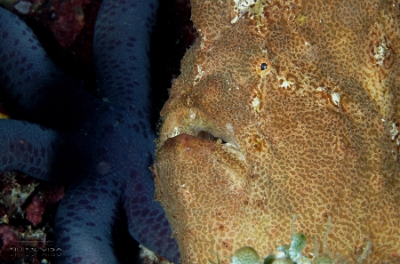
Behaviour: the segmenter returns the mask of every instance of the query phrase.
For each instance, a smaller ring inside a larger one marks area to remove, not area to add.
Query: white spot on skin
[[[231,24],[235,24],[239,19],[239,18],[240,17],[236,16],[231,20]]]
[[[374,46],[373,51],[373,56],[375,60],[377,65],[382,66],[384,62],[384,61],[390,54],[391,53],[386,42],[385,38],[383,38],[380,45],[378,46]]]
[[[332,101],[335,105],[339,107],[340,106],[341,94],[337,92],[332,92],[331,95]]]
[[[258,96],[254,98],[252,102],[252,105],[255,111],[259,111],[260,103],[260,99],[258,97]]]
[[[319,91],[324,92],[331,97],[331,101],[335,106],[340,107],[341,100],[342,94],[343,96],[342,92],[336,92],[328,90],[326,87],[319,87],[315,90]]]
[[[196,118],[196,113],[192,111],[194,110],[190,109],[189,114],[190,119],[192,119],[192,120]]]
[[[399,133],[399,131],[396,124],[394,123],[392,123],[392,128],[391,126],[390,132],[392,140],[396,140],[395,139]]]
[[[285,89],[290,87],[290,86],[294,83],[286,80],[284,80],[282,84],[279,86],[285,88]]]
[[[257,2],[254,0],[234,0],[235,4],[234,10],[237,11],[241,12],[239,13],[243,13],[247,12],[250,6],[255,4]]]
[[[201,79],[204,73],[204,71],[202,69],[201,65],[197,65],[197,69],[198,73],[195,77],[193,85],[195,85],[200,82]]]
[[[174,137],[180,134],[180,131],[178,127],[174,127],[174,129],[171,135],[170,134],[170,138]]]
[[[281,82],[282,80],[282,84],[280,84],[280,87],[287,89],[291,87],[293,84],[294,86],[294,82],[287,80],[286,77],[280,77],[282,76],[278,77]]]
[[[236,13],[236,16],[231,20],[231,24],[233,24],[237,22],[239,18],[243,17],[243,15],[247,13],[252,20],[255,16],[257,17],[264,16],[262,10],[263,12],[263,6],[265,5],[264,1],[250,0],[234,0],[235,4],[233,8]]]
[[[246,13],[249,11],[251,5],[254,5],[256,1],[254,0],[234,0],[235,3],[234,10],[237,14],[231,21],[231,25],[232,24],[236,23],[239,19],[239,17],[241,17]]]
[[[227,122],[226,127],[229,131],[233,133],[234,131],[232,124],[228,123]]]

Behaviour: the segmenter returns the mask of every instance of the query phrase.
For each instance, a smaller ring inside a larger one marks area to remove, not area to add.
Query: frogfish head
[[[200,36],[184,57],[180,76],[174,81],[169,98],[161,113],[163,123],[159,135],[156,160],[152,168],[156,186],[156,197],[165,209],[180,248],[183,263],[208,263],[218,255],[222,263],[228,263],[237,249],[247,246],[253,248],[262,256],[272,253],[278,246],[290,244],[294,232],[302,232],[308,241],[301,254],[312,260],[324,255],[333,260],[343,260],[349,262],[379,263],[400,261],[400,185],[399,144],[398,126],[400,122],[400,62],[396,55],[400,53],[400,9],[394,4],[375,5],[374,1],[337,0],[320,2],[291,0],[271,1],[213,1],[193,0],[192,5],[192,19]]]

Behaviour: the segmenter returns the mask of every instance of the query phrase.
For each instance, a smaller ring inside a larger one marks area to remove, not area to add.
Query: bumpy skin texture
[[[6,93],[18,108],[24,121],[16,120],[0,120],[0,171],[18,170],[40,179],[56,181],[74,181],[61,203],[56,218],[56,246],[61,248],[64,254],[58,263],[115,263],[112,235],[112,228],[117,222],[121,214],[126,214],[131,235],[142,244],[156,253],[173,261],[180,260],[176,241],[172,238],[172,234],[163,209],[154,199],[154,183],[149,170],[153,157],[155,135],[150,126],[149,76],[148,47],[157,5],[156,1],[114,1],[103,1],[96,23],[94,48],[99,98],[94,97],[84,91],[79,83],[69,78],[53,64],[30,29],[16,16],[0,8],[0,80]]]
[[[182,74],[173,85],[170,98],[162,110],[164,122],[161,130],[156,159],[153,169],[156,185],[156,195],[166,210],[170,222],[178,240],[183,263],[207,263],[208,259],[216,260],[215,251],[226,264],[235,250],[244,246],[253,246],[261,257],[272,252],[280,245],[290,243],[291,223],[296,232],[302,232],[308,237],[305,253],[328,254],[333,259],[369,263],[398,263],[400,259],[400,179],[398,126],[400,121],[400,62],[399,1],[373,1],[337,0],[329,1],[265,0],[246,6],[254,1],[214,1],[192,0],[192,19],[201,36],[182,61]],[[331,228],[325,241],[329,215],[331,219]],[[292,222],[294,213],[298,217]]]

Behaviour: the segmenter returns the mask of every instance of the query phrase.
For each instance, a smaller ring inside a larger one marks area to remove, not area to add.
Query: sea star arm
[[[48,56],[32,31],[24,22],[15,15],[4,9],[0,8],[0,38],[1,42],[0,55],[0,80],[6,92],[6,96],[10,102],[6,105],[16,119],[22,118],[26,120],[55,128],[74,128],[80,125],[75,123],[65,122],[68,118],[69,121],[75,120],[84,121],[83,115],[89,116],[94,114],[88,110],[96,108],[98,104],[97,100],[92,96],[82,89],[82,85],[71,78],[55,65]]]
[[[1,170],[14,169],[25,172],[34,177],[48,180],[53,177],[60,181],[60,171],[58,161],[66,159],[66,165],[79,167],[78,172],[83,181],[74,184],[64,198],[63,204],[59,207],[56,237],[58,246],[65,252],[59,261],[64,263],[79,262],[111,263],[116,262],[112,249],[111,226],[116,222],[119,215],[118,205],[120,196],[118,191],[107,187],[108,179],[103,180],[97,179],[89,172],[79,171],[83,168],[75,163],[78,159],[72,157],[77,154],[81,157],[90,154],[89,150],[81,154],[80,148],[83,144],[79,136],[80,125],[86,121],[94,121],[97,107],[87,96],[75,96],[85,92],[77,92],[80,87],[53,64],[28,26],[15,15],[0,8],[0,34],[2,38],[0,74],[2,83],[7,94],[14,102],[24,118],[65,129],[64,133],[65,138],[53,130],[47,129],[35,124],[17,120],[1,120],[0,127],[2,134],[0,145],[2,150],[1,161]],[[69,149],[62,149],[60,139],[68,141],[74,145],[74,140],[81,143]],[[99,184],[106,188],[97,190],[101,193],[100,199],[95,188]],[[88,203],[89,199],[101,203],[96,207]],[[69,168],[65,174],[74,177]],[[82,109],[83,104],[86,108],[80,115],[78,109]],[[86,186],[91,186],[91,190],[85,190]],[[60,157],[60,150],[66,154]],[[114,179],[113,186],[118,183]],[[73,238],[69,242],[70,234]],[[60,124],[57,119],[61,120]]]
[[[154,135],[151,131],[149,117],[150,109],[149,88],[149,67],[148,54],[150,35],[155,18],[155,9],[158,1],[137,1],[128,3],[116,1],[112,2],[104,2],[101,8],[99,18],[96,23],[94,46],[96,70],[98,78],[99,95],[113,105],[120,106],[133,112],[129,119],[133,121],[133,127],[137,135],[136,145],[141,144],[137,149],[145,149],[149,156],[130,170],[123,200],[126,213],[128,218],[129,230],[133,237],[162,256],[174,261],[179,261],[179,252],[176,241],[172,237],[171,230],[165,216],[165,212],[158,203],[154,202],[154,184],[147,168],[151,163]],[[136,164],[138,159],[135,156]]]
[[[133,169],[131,176],[128,180],[128,186],[125,190],[124,199],[124,207],[127,215],[129,231],[131,235],[150,249],[171,261],[175,263],[179,263],[180,255],[177,243],[175,239],[172,235],[171,228],[165,216],[165,212],[158,202],[154,202],[154,183]],[[144,180],[138,181],[141,176]]]
[[[51,178],[55,174],[50,173],[54,160],[55,149],[59,144],[55,143],[59,140],[58,134],[54,131],[35,124],[16,120],[5,120],[0,120],[0,171],[18,170],[29,175],[34,175],[36,178],[50,180],[61,180]]]
[[[60,130],[64,139],[61,156],[66,160],[61,162],[69,175],[78,179],[69,189],[62,202],[57,213],[56,224],[56,243],[65,253],[59,263],[115,263],[112,235],[112,226],[117,222],[121,212],[121,198],[128,217],[129,230],[132,236],[147,247],[173,261],[179,261],[177,246],[162,209],[154,200],[153,180],[149,170],[153,157],[155,135],[151,128],[149,111],[150,107],[147,51],[152,20],[154,20],[155,2],[141,1],[134,4],[130,1],[103,1],[95,31],[97,47],[95,53],[101,101],[93,103],[93,98],[84,93],[81,97],[77,89],[70,90],[62,88],[80,88],[65,77],[61,71],[51,74],[50,83],[45,80],[11,95],[21,106],[28,115],[35,110],[42,111],[29,119],[42,124],[48,123]],[[39,74],[53,71],[52,67],[46,69],[51,62],[43,50],[44,58],[36,58],[32,61],[38,64]],[[17,89],[18,76],[9,73],[8,80],[4,81],[7,90]],[[7,72],[8,63],[15,64],[16,60],[8,55],[13,53],[9,51],[2,62]],[[4,30],[7,39],[15,30],[11,27]],[[52,93],[52,89],[61,87],[61,97],[59,93]],[[34,91],[44,83],[49,84],[40,89],[38,93]],[[127,34],[134,26],[133,35]],[[136,23],[128,23],[133,19],[137,19]],[[129,25],[123,31],[117,29]],[[40,46],[33,51],[42,51]],[[58,152],[56,160],[61,160]],[[48,112],[54,106],[56,110]],[[39,97],[36,102],[35,96]]]
[[[77,109],[72,111],[73,107],[68,104],[75,99],[86,100],[86,105],[93,106],[94,100],[86,93],[73,91],[72,87],[79,85],[63,73],[49,58],[31,29],[15,15],[4,9],[0,8],[0,38],[1,42],[0,53],[0,81],[3,86],[2,98],[9,98],[6,102],[7,108],[15,117],[44,125],[52,124],[52,128],[66,126],[66,119],[71,120],[71,115],[76,114]],[[21,171],[39,179],[57,181],[71,181],[71,176],[67,173],[60,175],[62,165],[55,163],[55,153],[59,151],[64,139],[58,132],[37,124],[15,120],[0,120],[0,142],[1,158],[0,171],[5,171],[13,169]],[[58,156],[57,160],[64,160]]]
[[[96,98],[84,91],[79,83],[71,78],[57,67],[51,60],[43,49],[32,30],[17,16],[4,9],[0,8],[0,81],[3,86],[2,98],[8,98],[4,102],[14,118],[27,121],[10,120],[1,120],[0,126],[1,134],[0,142],[1,156],[0,171],[15,169],[28,174],[38,179],[65,182],[72,181],[74,173],[69,169],[72,162],[79,162],[69,154],[77,152],[73,143],[77,135],[75,131],[92,118],[94,112],[100,105]]]
[[[148,61],[150,37],[155,20],[156,10],[159,1],[153,0],[149,1],[105,1],[101,6],[96,24],[94,38],[94,57],[95,61],[98,90],[100,97],[113,105],[119,105],[129,108],[133,108],[144,113],[149,113],[150,100],[149,99],[150,92],[149,59]]]

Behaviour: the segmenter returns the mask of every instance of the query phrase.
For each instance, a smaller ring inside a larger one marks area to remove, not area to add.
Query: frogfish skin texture
[[[400,166],[399,162],[400,88],[400,16],[399,1],[323,0],[237,0],[214,1],[192,0],[192,18],[200,37],[183,58],[181,75],[173,84],[169,99],[162,111],[163,122],[158,143],[157,157],[153,169],[156,185],[156,196],[166,211],[181,252],[183,263],[208,263],[209,259],[216,261],[216,252],[224,263],[228,263],[234,251],[244,246],[251,246],[263,257],[281,245],[290,243],[292,229],[307,236],[307,246],[303,252],[311,258],[325,254],[338,261],[373,263],[400,263]]]

